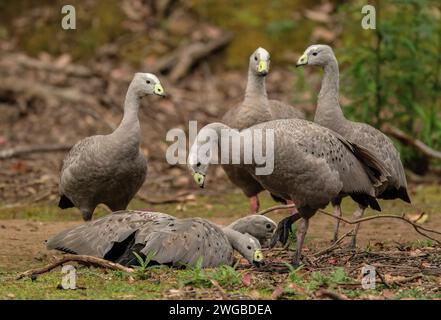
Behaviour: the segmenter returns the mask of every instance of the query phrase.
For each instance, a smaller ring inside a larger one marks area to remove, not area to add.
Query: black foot
[[[82,212],[82,217],[84,221],[90,221],[92,218],[93,213],[91,212]]]
[[[294,223],[296,219],[292,217],[294,217],[295,216],[290,216],[280,221],[273,236],[271,240],[270,247],[271,248],[273,248],[277,243],[279,241],[284,245],[287,243],[292,224]]]

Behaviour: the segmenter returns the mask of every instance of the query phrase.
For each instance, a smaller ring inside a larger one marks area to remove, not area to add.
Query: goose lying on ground
[[[271,236],[275,228],[275,223],[268,218],[256,215],[243,218],[226,227],[221,227],[207,220],[199,218],[193,218],[179,219],[164,213],[141,211],[119,211],[61,232],[48,240],[46,244],[48,249],[55,249],[69,253],[94,256],[116,262],[128,266],[138,264],[134,251],[144,259],[151,252],[155,253],[151,263],[164,264],[175,266],[194,266],[202,256],[202,267],[216,267],[223,264],[229,265],[233,264],[233,249],[235,249],[251,263],[257,266],[263,265],[263,257],[260,242],[255,238],[266,239]]]
[[[239,105],[232,108],[224,115],[221,121],[222,122],[232,128],[242,130],[256,124],[271,120],[289,118],[303,118],[305,117],[303,112],[285,103],[275,100],[268,100],[265,84],[265,78],[269,71],[270,63],[270,55],[266,49],[258,48],[250,57],[249,62],[248,77],[244,100]],[[222,165],[224,170],[232,183],[241,189],[245,195],[249,198],[250,204],[251,212],[255,213],[259,211],[259,205],[258,194],[265,189],[250,175],[244,170],[234,165]],[[272,194],[273,199],[280,202],[286,202],[277,195]]]
[[[377,198],[384,199],[394,199],[399,198],[406,202],[410,203],[410,199],[407,191],[407,184],[403,166],[401,162],[399,153],[390,139],[380,131],[368,124],[350,121],[345,118],[339,103],[339,69],[337,60],[333,52],[332,48],[326,45],[312,45],[306,49],[304,53],[297,62],[297,66],[310,65],[319,66],[324,69],[322,84],[318,99],[314,122],[331,129],[341,135],[348,140],[356,143],[365,147],[381,161],[390,175],[388,181],[377,193]],[[338,198],[333,201],[336,216],[341,216],[341,198]],[[361,218],[367,206],[360,205],[354,214],[355,218]],[[354,229],[351,245],[355,248],[356,242],[356,237],[359,227],[359,223]],[[337,241],[338,235],[339,221],[338,219],[334,234],[333,241]]]
[[[90,220],[97,205],[101,203],[105,204],[113,211],[126,209],[128,204],[143,184],[147,173],[147,161],[140,151],[140,126],[138,118],[138,112],[141,98],[147,95],[154,95],[164,96],[164,91],[159,80],[155,75],[147,73],[136,73],[128,89],[125,100],[123,120],[115,131],[107,135],[99,135],[88,137],[78,142],[68,153],[63,162],[59,187],[60,195],[59,208],[77,207],[81,212],[84,220]]]
[[[241,160],[238,166],[244,169],[258,181],[265,189],[286,199],[290,199],[296,203],[298,211],[295,218],[283,219],[276,232],[275,240],[282,239],[283,235],[290,228],[293,221],[298,218],[302,218],[297,230],[297,249],[294,259],[294,264],[298,264],[304,239],[309,223],[309,219],[319,208],[323,208],[332,200],[343,195],[349,195],[357,202],[365,207],[369,206],[376,210],[381,210],[375,198],[375,191],[387,178],[387,173],[380,161],[375,158],[368,150],[355,144],[347,142],[344,138],[330,130],[308,121],[299,119],[284,119],[266,122],[253,126],[240,132],[241,144]],[[213,156],[212,151],[220,147],[222,138],[232,129],[222,123],[213,123],[202,128],[190,150],[188,162],[195,180],[202,187],[208,168]],[[256,174],[257,163],[244,164],[244,145],[253,146],[252,151],[254,155],[256,146],[262,146],[262,153],[273,155],[274,169],[271,174],[261,175]],[[267,149],[266,131],[273,132],[274,142],[274,150]],[[254,141],[247,140],[247,136],[255,136]],[[207,134],[210,138],[207,142]]]

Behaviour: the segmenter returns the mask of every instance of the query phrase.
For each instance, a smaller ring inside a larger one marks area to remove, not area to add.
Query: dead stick
[[[352,230],[350,230],[338,239],[330,246],[318,252],[313,255],[315,257],[317,257],[334,249],[343,239],[352,234]]]
[[[375,219],[384,218],[389,218],[398,219],[406,222],[412,225],[416,232],[433,241],[441,245],[440,241],[434,238],[429,236],[421,231],[422,230],[433,233],[441,235],[441,232],[431,229],[420,226],[405,218],[401,216],[393,215],[377,215],[363,218],[354,220],[352,221],[345,219],[344,218],[335,216],[323,210],[319,209],[318,212],[322,213],[329,216],[342,221],[349,224],[356,224],[367,221]]]
[[[0,150],[0,159],[7,159],[21,156],[34,153],[53,152],[67,151],[71,149],[73,145],[71,144],[52,144],[50,145],[42,145],[22,147],[12,148],[8,149]]]
[[[130,273],[134,272],[134,269],[126,267],[120,264],[109,261],[99,258],[91,256],[83,255],[68,255],[46,266],[41,268],[31,269],[24,272],[18,275],[16,279],[18,280],[25,277],[29,277],[45,273],[50,271],[59,266],[64,264],[68,262],[78,262],[90,264],[99,267],[107,269],[116,270],[125,272]]]
[[[287,205],[279,205],[268,208],[258,212],[257,215],[264,215],[272,211],[278,210],[291,209],[296,207],[296,205],[294,204],[291,204]]]
[[[228,296],[226,292],[218,282],[218,281],[215,280],[209,277],[209,279],[212,284],[220,293],[223,300],[228,300]]]
[[[330,291],[321,289],[317,292],[317,296],[320,297],[327,297],[333,300],[348,300],[347,298],[335,292]]]
[[[192,199],[186,198],[184,198],[193,192],[189,191],[186,191],[178,194],[176,197],[164,199],[151,199],[146,196],[142,194],[137,193],[136,197],[149,204],[154,204],[152,205],[160,204],[181,203],[186,202],[193,201],[193,197]]]
[[[408,135],[404,132],[397,128],[389,125],[383,125],[382,129],[384,133],[390,135],[405,144],[412,146],[422,152],[425,156],[437,159],[441,159],[441,152],[433,149],[428,146],[421,141],[413,138]]]

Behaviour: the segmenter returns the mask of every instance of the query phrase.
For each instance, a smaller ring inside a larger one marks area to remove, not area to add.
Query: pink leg
[[[260,203],[259,205],[259,200],[257,195],[253,195],[255,196],[251,196],[249,199],[251,211],[252,215],[253,214],[257,213],[259,211]]]
[[[298,213],[298,211],[296,207],[294,207],[291,212],[293,215]],[[290,200],[287,200],[287,203],[288,205],[293,204],[295,205],[294,201]]]

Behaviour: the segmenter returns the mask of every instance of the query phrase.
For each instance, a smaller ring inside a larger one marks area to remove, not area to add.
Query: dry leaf
[[[271,296],[272,299],[278,299],[283,294],[284,290],[283,288],[279,286],[280,287],[276,287],[272,293]]]
[[[242,284],[247,287],[251,286],[252,278],[251,274],[249,273],[245,273],[242,277]]]
[[[428,221],[429,215],[426,213],[422,212],[415,212],[417,213],[408,214],[407,213],[406,218],[410,220],[410,221],[418,224],[422,224]]]

